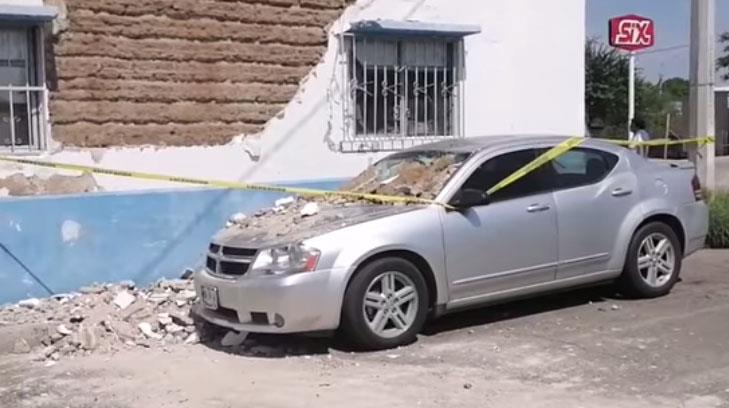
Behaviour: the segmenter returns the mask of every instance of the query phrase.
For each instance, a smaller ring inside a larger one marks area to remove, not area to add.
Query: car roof
[[[446,140],[412,147],[406,150],[413,151],[422,151],[431,150],[459,153],[474,153],[486,150],[493,150],[502,148],[511,147],[551,144],[559,144],[572,137],[565,136],[543,135],[497,135],[495,136],[480,136]],[[618,145],[596,139],[587,138],[580,146],[597,148],[619,154],[624,148]]]

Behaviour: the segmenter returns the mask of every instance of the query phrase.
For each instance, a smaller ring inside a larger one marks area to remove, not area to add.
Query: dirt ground
[[[260,346],[240,354],[230,354],[214,344],[176,345],[163,349],[136,349],[63,359],[51,366],[32,360],[30,355],[0,355],[0,407],[8,407],[298,407],[368,407],[372,405],[394,407],[499,407],[510,406],[549,407],[729,407],[729,251],[704,251],[686,260],[682,280],[668,297],[651,300],[626,300],[615,296],[610,288],[594,288],[460,313],[432,322],[416,343],[396,350],[372,353],[351,352],[336,340],[303,338],[295,336],[256,336]]]

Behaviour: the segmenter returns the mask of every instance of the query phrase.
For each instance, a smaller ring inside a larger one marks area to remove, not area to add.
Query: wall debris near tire
[[[47,43],[48,81],[53,94],[50,107],[54,139],[68,145],[99,147],[122,145],[211,145],[227,143],[234,135],[260,132],[264,123],[277,114],[297,91],[299,81],[316,65],[326,49],[327,28],[352,0],[65,0],[66,15],[58,33]],[[59,1],[46,1],[58,6]]]

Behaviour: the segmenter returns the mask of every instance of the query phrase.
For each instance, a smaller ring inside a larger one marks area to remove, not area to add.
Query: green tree
[[[588,126],[595,136],[607,137],[624,134],[627,127],[626,119],[628,112],[627,100],[628,96],[628,83],[627,83],[629,64],[628,57],[592,38],[586,42],[585,59],[585,90],[586,118]]]
[[[628,77],[629,63],[628,56],[591,38],[587,42],[585,51],[586,89],[585,101],[586,107],[586,119],[592,135],[596,137],[625,138],[627,133],[628,99]],[[680,123],[680,104],[684,102],[689,92],[688,80],[680,78],[673,78],[655,83],[646,80],[639,69],[636,75],[636,116],[640,116],[647,122],[649,132],[657,137],[664,137],[666,124],[666,115],[670,112],[673,116],[672,124]],[[676,131],[677,126],[673,125],[672,130]]]
[[[729,30],[720,35],[720,43],[725,46],[723,49],[724,55],[719,58],[717,62],[717,69],[718,69],[724,72],[722,76],[723,80],[729,80]]]
[[[682,102],[687,99],[689,94],[690,88],[689,81],[686,79],[677,77],[666,80],[662,83],[662,88],[668,98],[672,101],[678,102]]]

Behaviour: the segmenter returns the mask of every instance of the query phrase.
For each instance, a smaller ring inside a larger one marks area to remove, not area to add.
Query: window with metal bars
[[[347,79],[344,98],[345,120],[345,135],[342,149],[355,151],[372,150],[395,150],[431,141],[461,136],[461,79],[460,66],[461,40],[430,38],[401,38],[371,37],[351,34],[343,37]]]
[[[41,28],[36,26],[8,26],[0,28],[0,151],[7,153],[19,153],[43,150],[46,146],[44,117],[47,95],[43,81],[42,64],[38,62],[41,58],[39,50]]]

